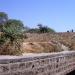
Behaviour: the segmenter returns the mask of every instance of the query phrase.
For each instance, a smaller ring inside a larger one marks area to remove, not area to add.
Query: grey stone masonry
[[[68,51],[66,52],[65,50],[64,52],[52,53],[46,53],[34,54],[30,54],[27,56],[28,55],[22,56],[0,56],[0,75],[65,75],[73,70],[75,70],[75,52],[73,51]]]

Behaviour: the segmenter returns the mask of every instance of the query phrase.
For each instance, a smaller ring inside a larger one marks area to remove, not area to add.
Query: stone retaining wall
[[[71,51],[72,52],[65,52],[67,53],[63,52],[55,53],[51,54],[47,53],[49,54],[39,54],[41,55],[37,54],[38,55],[34,54],[34,56],[0,56],[0,75],[64,75],[68,73],[73,70],[75,70],[75,52]]]

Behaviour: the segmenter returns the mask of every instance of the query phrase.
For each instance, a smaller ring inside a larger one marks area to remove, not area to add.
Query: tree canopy
[[[51,28],[47,27],[49,26],[44,26],[41,24],[36,25],[39,27],[39,32],[41,33],[45,33],[52,32],[50,33],[56,32]]]
[[[32,28],[27,31],[30,33],[50,33],[48,32],[53,33],[56,31],[54,30],[51,28],[50,28],[47,26],[41,25],[43,24],[38,24],[38,26],[37,24],[38,28]]]
[[[0,29],[1,29],[2,35],[0,35],[0,50],[4,44],[6,48],[6,50],[4,49],[3,54],[4,54],[4,51],[6,51],[7,52],[7,54],[15,54],[16,51],[18,55],[18,53],[21,52],[20,46],[21,44],[20,44],[23,37],[23,29],[24,29],[24,24],[22,23],[22,21],[19,20],[16,20],[16,19],[10,19],[8,18],[8,15],[3,12],[0,12]],[[7,51],[7,50],[9,50],[10,47],[8,45],[13,46],[15,48],[15,50]],[[6,45],[5,44],[6,44]]]

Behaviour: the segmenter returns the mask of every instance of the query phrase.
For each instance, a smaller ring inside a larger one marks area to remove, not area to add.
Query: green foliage
[[[0,28],[1,28],[2,35],[0,35],[0,49],[1,51],[0,51],[0,54],[19,54],[20,53],[23,51],[21,50],[21,45],[23,40],[22,40],[23,39],[23,29],[24,29],[24,26],[23,23],[20,20],[16,20],[16,19],[7,19],[7,15],[5,13],[2,13],[2,12],[0,13],[0,22],[1,22],[1,27]],[[4,19],[5,19],[5,20]],[[4,22],[5,21],[5,22]]]
[[[42,33],[48,33],[49,32],[53,33],[56,32],[52,29],[46,26],[44,26],[41,24],[36,25],[39,27],[39,32]]]
[[[8,37],[10,37],[11,42],[12,41],[14,41],[16,39],[20,38],[23,32],[23,27],[24,29],[23,24],[21,21],[17,20],[10,19],[12,20],[8,20],[5,26],[3,28],[4,33],[5,32]],[[12,39],[13,39],[14,40],[12,40]]]
[[[28,30],[29,33],[38,33],[39,31],[40,30],[36,28],[32,29],[34,28]]]
[[[44,26],[41,24],[36,25],[39,27],[37,28],[32,28],[25,32],[34,33],[50,33],[48,32],[52,33],[56,33],[55,32],[53,29],[46,26]]]
[[[48,28],[47,26],[47,32],[55,33],[55,30],[51,29],[53,28]]]
[[[6,38],[2,36],[0,36],[0,45],[3,45],[5,42]]]

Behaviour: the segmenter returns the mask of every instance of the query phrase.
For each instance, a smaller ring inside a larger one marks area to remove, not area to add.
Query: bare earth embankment
[[[73,32],[74,33],[70,32],[65,32],[63,33],[44,33],[40,34],[36,33],[29,34],[31,33],[26,33],[26,34],[28,38],[24,40],[22,47],[22,48],[25,54],[26,53],[42,53],[55,52],[66,51],[71,50],[75,50],[75,33]]]

